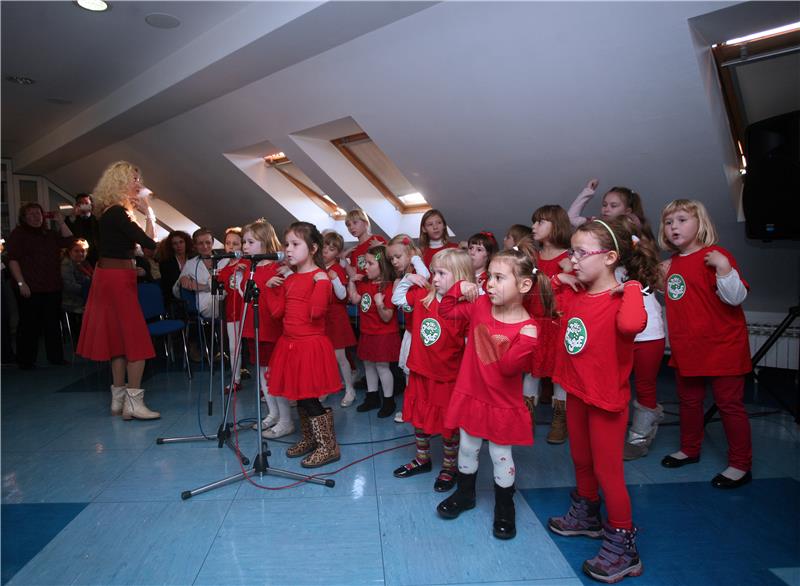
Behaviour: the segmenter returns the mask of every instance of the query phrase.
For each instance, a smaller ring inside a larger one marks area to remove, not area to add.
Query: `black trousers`
[[[36,362],[39,338],[44,333],[47,358],[51,363],[59,363],[64,360],[60,329],[61,307],[61,291],[42,293],[32,293],[29,298],[19,297],[19,323],[17,329],[17,361],[20,366],[31,366]]]

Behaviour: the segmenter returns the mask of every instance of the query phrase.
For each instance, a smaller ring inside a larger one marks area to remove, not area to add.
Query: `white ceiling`
[[[265,215],[280,231],[295,215],[243,171],[250,156],[256,164],[262,146],[282,151],[346,210],[370,199],[328,156],[330,144],[314,130],[350,118],[368,133],[419,191],[444,213],[459,238],[485,228],[502,234],[509,224],[527,222],[535,208],[548,202],[567,206],[589,177],[600,177],[602,190],[621,183],[638,189],[654,224],[664,203],[678,196],[705,200],[722,234],[722,244],[734,251],[753,287],[753,308],[782,310],[796,300],[797,274],[778,285],[770,266],[796,266],[798,248],[791,244],[764,245],[745,240],[732,203],[736,169],[729,166],[730,145],[708,56],[706,35],[728,38],[742,33],[743,23],[768,28],[800,7],[800,3],[645,2],[489,2],[395,3],[385,2],[252,3],[141,71],[130,72],[125,84],[13,153],[15,169],[43,173],[69,191],[89,191],[105,165],[122,157],[140,164],[150,186],[182,213],[217,230]],[[397,227],[376,207],[376,230],[389,232]],[[46,43],[47,54],[77,50]],[[587,212],[596,215],[600,204],[592,203]]]

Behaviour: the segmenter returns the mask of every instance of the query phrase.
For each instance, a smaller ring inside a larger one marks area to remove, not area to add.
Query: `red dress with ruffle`
[[[338,391],[342,385],[333,346],[325,331],[325,319],[333,294],[330,280],[324,279],[314,282],[314,275],[325,272],[317,269],[307,273],[296,273],[288,276],[282,287],[267,289],[270,310],[273,320],[283,320],[283,333],[275,346],[270,363],[269,382],[270,393],[291,400],[298,400],[315,398]]]
[[[472,436],[479,437],[500,445],[533,445],[531,416],[523,400],[521,375],[527,367],[537,342],[536,338],[520,334],[520,330],[527,325],[537,325],[533,318],[516,323],[501,322],[493,317],[491,303],[488,296],[480,296],[474,303],[460,302],[460,281],[443,297],[438,313],[445,317],[462,319],[469,322],[468,340],[444,422],[447,428],[461,428]]]
[[[357,341],[350,322],[346,307],[348,299],[346,294],[345,298],[340,300],[333,294],[331,303],[326,314],[326,333],[330,339],[335,349],[345,348],[356,345]],[[328,270],[333,270],[338,276],[342,284],[346,287],[348,282],[348,278],[346,272],[342,266],[335,262]]]

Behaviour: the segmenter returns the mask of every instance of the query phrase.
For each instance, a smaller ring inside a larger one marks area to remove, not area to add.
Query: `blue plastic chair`
[[[197,292],[179,287],[181,301],[182,301],[188,318],[195,321],[198,332],[198,338],[202,346],[203,353],[205,354],[206,360],[210,365],[211,360],[209,348],[209,343],[206,336],[206,326],[210,325],[211,320],[202,316],[198,310],[197,305]],[[203,363],[201,360],[201,370],[203,367]],[[213,331],[212,336],[216,333]]]
[[[180,332],[184,351],[184,359],[188,378],[192,379],[185,333],[186,324],[181,320],[165,319],[166,312],[160,287],[154,283],[140,283],[138,287],[138,296],[140,305],[151,336],[164,338],[165,355],[170,359],[171,353],[169,341],[173,333]]]

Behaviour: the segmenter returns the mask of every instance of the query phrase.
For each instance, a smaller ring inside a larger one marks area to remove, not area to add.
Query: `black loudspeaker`
[[[746,233],[749,238],[764,240],[787,239],[800,239],[800,111],[795,111],[754,123],[747,127],[745,139],[745,154],[747,162],[747,172],[744,177],[743,208],[746,221]]]

